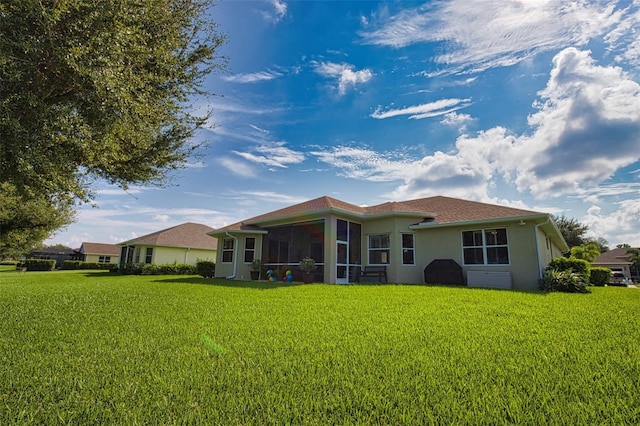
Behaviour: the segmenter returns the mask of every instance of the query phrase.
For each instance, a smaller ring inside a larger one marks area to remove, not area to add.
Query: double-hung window
[[[404,233],[401,234],[402,244],[402,259],[403,265],[415,265],[415,253],[414,234]]]
[[[246,237],[245,240],[244,261],[246,263],[251,263],[255,258],[255,243],[256,239],[253,237]]]
[[[234,242],[236,241],[232,238],[226,238],[223,240],[222,255],[222,262],[225,263],[231,263],[233,260]]]
[[[506,228],[499,228],[495,229],[489,229],[466,231],[462,231],[463,258],[465,265],[504,265],[509,264],[509,249]]]
[[[110,263],[111,259],[111,257],[109,256],[99,256],[98,261],[100,263]]]
[[[153,252],[153,248],[146,248],[145,263],[148,264],[152,263]]]
[[[390,260],[390,239],[389,234],[377,234],[369,236],[369,264],[389,264]]]

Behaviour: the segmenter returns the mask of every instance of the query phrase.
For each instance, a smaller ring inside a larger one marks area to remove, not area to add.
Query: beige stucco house
[[[387,282],[419,284],[427,280],[425,269],[434,260],[453,260],[462,271],[463,285],[536,290],[544,268],[552,258],[560,256],[569,249],[550,214],[441,196],[362,207],[325,196],[235,223],[208,233],[218,239],[216,269],[216,276],[237,279],[248,279],[250,275],[249,264],[254,258],[261,259],[268,269],[282,267],[292,270],[295,281],[301,280],[301,273],[296,266],[305,255],[314,258],[318,266],[313,281],[331,283],[345,283],[357,281],[361,271],[369,266],[385,270]]]
[[[78,252],[81,254],[82,260],[86,262],[109,263],[115,264],[119,263],[120,247],[113,244],[83,242]]]
[[[217,240],[207,235],[215,229],[202,224],[189,222],[159,231],[137,238],[119,243],[121,263],[174,264],[188,264],[195,265],[198,260],[216,260]]]

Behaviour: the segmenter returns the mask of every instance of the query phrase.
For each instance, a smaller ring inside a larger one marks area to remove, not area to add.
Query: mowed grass
[[[297,285],[276,287],[272,284],[201,279],[197,277],[118,276],[105,272],[0,272],[0,424],[278,424],[640,424],[640,290],[615,287],[593,288],[591,294],[549,294],[431,286],[386,285],[380,286]]]

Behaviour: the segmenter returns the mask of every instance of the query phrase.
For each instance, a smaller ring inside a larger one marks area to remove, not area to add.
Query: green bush
[[[194,265],[182,264],[164,264],[160,265],[150,264],[143,264],[141,270],[141,275],[193,275],[197,274],[196,268]]]
[[[121,274],[126,275],[141,275],[142,273],[142,266],[144,265],[137,263],[125,263],[120,266],[119,271]]]
[[[587,288],[588,284],[584,279],[584,275],[567,270],[547,269],[543,275],[542,284],[542,290],[550,292],[586,293],[590,292]]]
[[[595,286],[604,286],[608,284],[613,276],[612,272],[609,268],[601,267],[592,267],[590,270],[590,283]]]
[[[56,261],[47,259],[27,259],[17,267],[26,267],[28,271],[51,271],[55,269],[56,265]]]
[[[590,265],[588,261],[582,259],[572,258],[559,257],[553,259],[549,264],[546,269],[548,271],[552,270],[563,271],[570,271],[577,274],[581,275],[582,279],[586,285],[590,285]]]
[[[215,278],[215,269],[216,265],[214,261],[197,260],[196,266],[197,274],[205,278]]]
[[[62,269],[69,270],[84,270],[88,269],[95,270],[110,270],[115,265],[109,263],[91,262],[77,261],[65,260]]]

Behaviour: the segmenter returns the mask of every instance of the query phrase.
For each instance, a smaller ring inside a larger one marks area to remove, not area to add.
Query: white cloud
[[[339,95],[344,95],[349,87],[356,87],[356,84],[368,82],[374,76],[370,69],[366,69],[355,71],[355,66],[350,64],[344,63],[339,64],[331,62],[313,62],[313,64],[317,73],[325,77],[332,78],[337,78],[338,82],[337,88]]]
[[[372,151],[341,148],[325,153],[313,153],[322,161],[339,169],[341,174],[350,178],[383,181],[404,180],[403,184],[390,195],[397,199],[443,193],[474,199],[486,200],[500,177],[507,183],[514,183],[520,192],[530,194],[537,198],[549,198],[567,194],[579,194],[604,182],[619,169],[640,160],[640,85],[629,78],[619,67],[602,67],[595,63],[588,52],[569,47],[556,55],[546,88],[539,93],[538,111],[529,118],[530,134],[515,135],[500,126],[479,132],[473,136],[463,134],[456,141],[454,150],[447,152],[436,152],[417,161],[383,156]],[[426,105],[374,113],[375,118],[385,118],[404,114],[412,116],[435,113],[457,104],[460,100],[445,100],[437,105]],[[462,117],[448,116],[451,122]]]
[[[609,243],[614,246],[620,243],[627,243],[635,247],[640,247],[640,199],[635,198],[623,201],[616,204],[617,208],[613,211],[609,213],[603,213],[601,207],[595,205],[588,209],[587,215],[583,218],[583,222],[589,226],[588,235],[594,237],[605,235],[609,238]]]
[[[281,21],[287,13],[287,3],[283,1],[279,0],[268,0],[268,3],[273,6],[273,10],[267,11],[263,11],[262,14],[265,20],[273,23],[277,23]]]
[[[401,153],[380,153],[367,148],[363,148],[344,146],[338,146],[328,150],[321,150],[308,152],[311,155],[317,156],[318,160],[339,170],[339,175],[350,178],[379,182],[400,180],[404,179],[407,170],[415,160],[406,160]]]
[[[272,142],[274,143],[263,144],[257,147],[254,152],[250,152],[232,151],[237,155],[250,162],[264,165],[272,167],[285,168],[290,164],[294,164],[301,163],[305,158],[304,154],[286,147],[284,142]]]
[[[494,67],[512,65],[541,52],[557,50],[565,47],[585,45],[592,37],[604,34],[623,18],[623,12],[611,5],[593,2],[544,0],[525,1],[521,0],[501,1],[482,1],[450,0],[403,11],[384,20],[374,29],[359,32],[364,43],[398,48],[418,43],[442,43],[444,52],[434,58],[435,62],[451,66],[450,72],[466,70],[475,72]]]
[[[444,118],[439,122],[443,125],[456,128],[460,132],[466,131],[467,125],[476,120],[468,114],[459,114],[455,112],[451,112],[446,114],[445,114]]]
[[[381,107],[378,107],[370,116],[377,119],[384,119],[408,114],[410,119],[420,119],[437,116],[444,115],[460,109],[469,106],[471,101],[470,99],[455,99],[444,99],[424,104],[401,108],[399,109],[390,109],[383,111]]]
[[[273,71],[261,71],[263,72],[250,73],[238,74],[230,76],[224,76],[221,78],[225,81],[237,83],[255,83],[259,82],[272,80],[283,75],[282,73]]]

